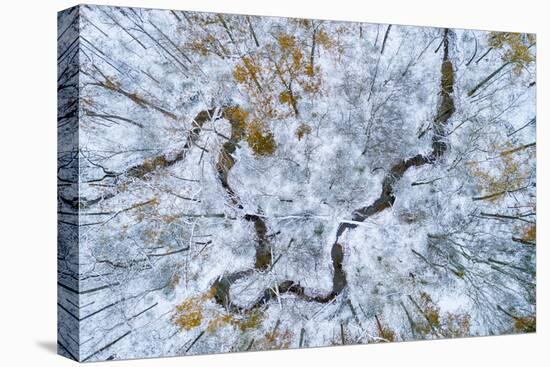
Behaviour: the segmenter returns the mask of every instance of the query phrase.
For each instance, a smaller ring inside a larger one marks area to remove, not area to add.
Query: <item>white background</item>
[[[63,366],[76,364],[55,354],[56,336],[56,11],[75,5],[76,1],[54,0],[10,0],[2,1],[0,13],[0,254],[0,366]],[[548,150],[550,137],[544,107],[550,97],[548,86],[550,11],[544,7],[545,1],[419,0],[306,0],[179,0],[121,0],[105,1],[95,0],[97,4],[136,6],[329,19],[531,32],[537,32],[538,102],[538,229],[537,263],[538,267],[538,331],[536,335],[492,337],[452,340],[341,347],[271,352],[261,352],[118,362],[109,362],[114,366],[270,366],[333,366],[346,365],[467,366],[530,366],[548,365],[550,358],[548,255],[548,195],[544,192],[548,185]]]

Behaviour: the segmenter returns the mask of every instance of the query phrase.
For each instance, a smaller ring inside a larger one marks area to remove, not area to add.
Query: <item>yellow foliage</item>
[[[204,38],[191,41],[186,45],[189,49],[203,56],[206,56],[211,53],[219,56],[223,58],[223,53],[218,49],[216,40],[214,36],[208,33]]]
[[[233,317],[229,314],[219,314],[210,320],[207,327],[207,331],[211,334],[215,333],[217,330],[223,327],[227,326],[231,324],[233,320]]]
[[[436,307],[431,298],[427,293],[423,292],[421,294],[421,303],[424,305],[423,310],[427,320],[430,326],[436,327],[440,327],[439,312],[439,308]]]
[[[254,329],[258,328],[263,320],[263,314],[258,310],[252,310],[247,313],[241,320],[237,320],[234,324],[243,332]]]
[[[536,225],[533,224],[533,225],[523,229],[523,233],[522,240],[525,241],[532,242],[536,241]]]
[[[117,90],[120,88],[120,84],[116,81],[112,81],[111,79],[107,78],[103,84],[105,88],[112,90]]]
[[[274,44],[266,44],[264,53],[260,53],[250,56],[241,57],[241,61],[233,68],[233,77],[242,86],[243,90],[248,96],[252,108],[250,112],[252,120],[272,121],[285,119],[293,115],[298,116],[298,96],[301,91],[310,94],[317,93],[320,89],[320,76],[316,72],[319,68],[312,65],[309,60],[304,57],[305,52],[304,48],[309,47],[306,39],[299,39],[292,34],[280,33]],[[261,136],[266,138],[266,134]]]
[[[533,34],[527,34],[504,32],[490,32],[489,37],[489,45],[494,48],[499,49],[504,49],[505,51],[503,56],[503,60],[514,64],[514,70],[518,75],[525,66],[536,60],[535,57],[529,50],[530,46],[536,42]]]
[[[238,122],[244,125],[250,113],[238,107],[229,107],[224,110],[224,112],[227,118],[228,119],[232,121]]]
[[[236,81],[241,84],[245,84],[253,82],[253,86],[256,88],[259,84],[259,81],[258,81],[261,70],[258,60],[252,57],[248,56],[243,56],[241,59],[241,63],[236,65],[233,72],[233,75]]]
[[[243,54],[242,46],[250,37],[249,27],[241,27],[238,22],[232,22],[230,17],[212,14],[189,14],[189,18],[196,25],[184,47],[204,56],[213,54],[223,58],[230,57],[240,58],[240,62],[233,68],[233,77],[250,99],[251,113],[254,117],[262,119],[284,119],[293,114],[298,115],[297,96],[303,92],[313,94],[319,92],[321,79],[317,72],[320,69],[313,64],[314,50],[319,48],[330,49],[335,48],[343,28],[333,31],[331,27],[325,26],[322,21],[314,21],[303,19],[295,19],[290,22],[297,27],[288,33],[282,32],[275,36],[274,41],[262,40],[260,49],[249,50]],[[292,104],[283,103],[283,108],[277,105],[277,95],[282,86],[294,96]],[[136,102],[142,102],[140,97],[136,95]],[[219,32],[221,28],[225,28],[226,32]],[[311,54],[311,58],[304,56]]]
[[[263,320],[263,315],[261,311],[257,310],[253,310],[247,312],[242,315],[233,315],[226,313],[219,313],[213,314],[211,319],[208,324],[207,330],[210,334],[215,333],[219,329],[228,326],[233,326],[237,328],[242,332],[257,329],[260,325]]]
[[[440,310],[427,293],[422,292],[420,296],[420,301],[419,306],[423,314],[423,319],[416,324],[416,332],[423,336],[431,335],[434,331],[439,335],[447,338],[468,336],[470,332],[470,315],[467,313],[446,313],[441,315]]]
[[[292,63],[293,68],[298,69],[301,67],[302,60],[303,56],[302,51],[299,49],[294,49],[292,53],[292,57],[293,65]]]
[[[527,333],[532,332],[536,332],[536,317],[532,316],[533,317],[520,317],[515,319],[514,326],[514,330],[517,332]]]
[[[305,123],[301,123],[295,133],[299,141],[306,135],[311,133],[311,127]]]
[[[232,133],[234,139],[240,140],[245,131],[246,127],[247,120],[249,116],[249,112],[246,111],[238,107],[227,107],[224,112],[224,117],[232,123],[233,135]]]
[[[265,156],[273,154],[276,148],[276,145],[273,134],[263,122],[256,119],[250,122],[247,127],[247,132],[246,141],[256,156]]]
[[[236,65],[234,70],[233,75],[236,81],[242,84],[246,82],[248,78],[248,73],[244,66],[240,65]]]
[[[473,164],[471,169],[473,176],[477,178],[479,184],[479,188],[487,194],[495,194],[514,190],[520,188],[523,184],[529,173],[529,167],[526,165],[513,154],[508,154],[509,150],[510,144],[494,145],[490,149],[495,152],[501,151],[497,158],[491,166],[496,173],[492,173],[482,169],[478,163]],[[495,201],[503,197],[501,195],[497,195],[486,200]]]
[[[285,91],[279,94],[279,102],[285,104],[292,106],[292,104],[296,103],[295,99],[291,93],[287,91]]]
[[[315,75],[316,69],[311,64],[307,64],[305,68],[305,74],[310,77],[313,77]]]
[[[391,342],[395,341],[395,332],[390,328],[382,324],[382,323],[377,316],[375,317],[376,321],[378,333],[378,336],[383,339],[384,342]]]
[[[260,70],[259,65],[258,67],[258,62],[254,59],[251,57],[245,56],[241,59],[244,65],[251,77],[255,77],[258,73]]]
[[[380,331],[379,336],[389,342],[391,342],[395,341],[395,332],[391,329],[387,327],[385,327]]]
[[[323,48],[327,50],[335,48],[339,41],[333,37],[338,35],[323,24],[306,20],[294,20],[297,29],[292,33],[278,33],[273,41],[263,40],[259,49],[244,54],[238,50],[241,41],[250,37],[248,26],[241,29],[237,24],[231,24],[232,39],[228,38],[216,31],[222,27],[226,28],[228,20],[216,15],[198,15],[192,14],[191,19],[198,25],[186,47],[202,55],[215,54],[223,58],[232,56],[239,59],[232,72],[234,79],[248,99],[249,108],[245,111],[239,108],[229,109],[225,112],[234,127],[238,129],[236,140],[244,137],[256,156],[272,155],[276,148],[274,136],[267,126],[272,122],[299,115],[299,101],[316,95],[321,89],[321,78],[320,67],[314,63],[315,50]],[[311,131],[306,124],[296,132],[299,140]],[[161,162],[151,162],[153,166]]]
[[[317,42],[321,45],[326,49],[330,49],[334,46],[334,42],[333,41],[323,29],[322,29],[317,33],[316,38]]]
[[[299,27],[306,29],[310,28],[312,23],[310,20],[306,19],[292,19],[292,22],[296,23]]]
[[[254,117],[249,121],[250,113],[238,107],[230,107],[225,109],[224,113],[224,117],[231,121],[232,125],[232,134],[233,138],[239,140],[243,138],[243,136],[255,155],[260,156],[272,155],[276,148],[276,144],[272,133],[264,122],[258,118]],[[267,109],[268,116],[271,114],[270,109]]]
[[[187,299],[177,306],[174,315],[172,316],[172,320],[181,330],[189,330],[197,327],[201,325],[203,319],[204,305],[208,300],[213,298],[214,294],[213,290],[209,291]]]
[[[287,52],[290,51],[296,47],[296,42],[294,37],[286,34],[281,34],[278,38],[278,43],[280,48],[283,52]]]
[[[178,306],[177,307],[177,311],[180,314],[172,320],[182,329],[189,330],[193,328],[197,327],[201,324],[203,316],[202,312],[202,308],[200,304],[189,301],[186,301]]]
[[[444,317],[443,324],[444,326],[441,331],[443,336],[449,338],[470,336],[471,316],[467,313],[460,314],[446,313]]]
[[[279,328],[275,328],[274,330],[269,332],[265,333],[263,337],[256,340],[254,344],[254,348],[258,350],[281,349],[285,349],[289,348],[292,341],[292,335],[289,329],[280,330]]]

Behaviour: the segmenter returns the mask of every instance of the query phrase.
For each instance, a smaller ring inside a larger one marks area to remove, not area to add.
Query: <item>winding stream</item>
[[[347,286],[346,272],[343,268],[344,249],[339,239],[346,231],[356,228],[358,224],[346,222],[339,224],[336,234],[336,238],[331,248],[331,255],[333,270],[333,283],[332,290],[326,294],[319,295],[313,290],[308,290],[293,280],[284,280],[276,286],[277,291],[270,287],[264,290],[262,294],[252,303],[246,307],[238,306],[231,301],[230,288],[237,281],[252,274],[256,271],[264,271],[270,268],[271,262],[271,244],[267,236],[267,226],[265,218],[252,214],[245,214],[244,219],[254,223],[257,239],[255,261],[255,268],[223,275],[217,278],[212,285],[217,303],[234,312],[247,311],[268,305],[273,300],[286,293],[290,293],[308,302],[328,303],[338,296]],[[432,164],[444,154],[448,148],[445,138],[446,125],[455,110],[453,97],[454,74],[453,65],[449,56],[449,30],[445,28],[443,36],[443,54],[441,70],[440,98],[436,116],[433,123],[432,151],[426,155],[419,154],[400,161],[391,167],[388,174],[383,180],[381,194],[372,204],[354,210],[352,214],[352,222],[362,222],[392,206],[395,201],[395,197],[393,192],[395,184],[401,179],[409,168]],[[236,162],[232,155],[243,134],[239,127],[238,121],[232,120],[228,114],[223,114],[231,125],[231,139],[223,144],[216,166],[221,184],[232,202],[239,210],[244,208],[228,181],[228,174]]]

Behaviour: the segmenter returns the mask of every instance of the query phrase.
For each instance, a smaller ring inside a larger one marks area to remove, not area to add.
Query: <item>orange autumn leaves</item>
[[[534,34],[528,34],[504,32],[490,32],[489,37],[489,45],[493,48],[503,50],[502,60],[506,62],[514,64],[514,72],[519,75],[527,65],[535,61],[535,55],[529,50],[536,42]]]
[[[276,148],[276,142],[270,128],[270,123],[289,118],[300,118],[299,101],[304,98],[311,97],[320,92],[321,82],[319,67],[314,65],[311,58],[305,57],[305,51],[308,46],[305,40],[284,33],[279,35],[275,43],[265,46],[264,52],[249,56],[243,56],[233,71],[233,76],[248,99],[250,108],[246,113],[246,134],[245,139],[256,156],[267,156],[273,154]],[[301,122],[296,135],[299,141],[312,130],[305,122]],[[329,39],[323,31],[323,39]],[[329,45],[329,41],[325,40],[322,44]]]
[[[207,304],[214,298],[216,291],[214,287],[208,291],[186,299],[183,302],[176,306],[175,311],[172,316],[172,322],[181,330],[189,331],[202,325],[204,320],[208,320],[206,326],[206,330],[211,334],[224,327],[233,327],[237,328],[242,332],[258,328],[263,319],[263,314],[258,310],[253,310],[246,312],[241,315],[233,315],[221,310],[217,307],[212,307]]]

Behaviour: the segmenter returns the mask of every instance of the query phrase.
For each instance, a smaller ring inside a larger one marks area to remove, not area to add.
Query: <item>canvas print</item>
[[[147,9],[83,5],[59,12],[58,55],[58,353],[79,361],[89,361],[379,343],[535,332],[536,320],[536,39],[534,34]]]

